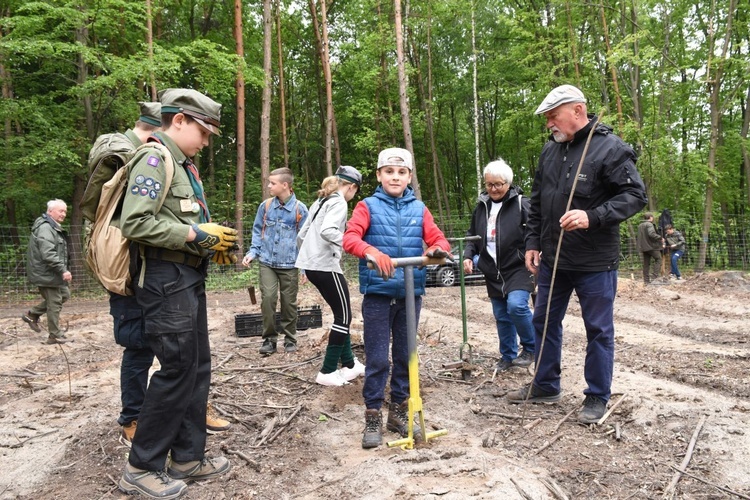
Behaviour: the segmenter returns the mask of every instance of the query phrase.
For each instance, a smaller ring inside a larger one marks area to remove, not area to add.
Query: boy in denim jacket
[[[366,408],[362,448],[373,448],[382,444],[382,422],[381,409],[390,368],[389,363],[389,346],[392,340],[391,354],[393,365],[390,380],[390,399],[387,429],[407,436],[409,387],[408,370],[409,355],[406,324],[404,268],[394,268],[391,258],[424,256],[447,257],[450,246],[425,205],[416,198],[410,186],[413,164],[411,152],[400,148],[390,148],[380,152],[377,167],[377,178],[380,184],[373,195],[358,203],[347,225],[343,240],[344,250],[360,258],[359,269],[360,292],[364,294],[362,305],[366,366],[363,392]],[[425,269],[414,269],[415,312],[417,324],[425,285]],[[377,270],[367,269],[367,258],[377,263]],[[422,431],[415,425],[413,430],[415,438]],[[428,246],[427,250],[423,250],[423,242]]]
[[[278,335],[275,327],[276,297],[280,297],[280,325],[285,338],[284,344],[286,352],[297,352],[296,328],[297,324],[297,300],[299,272],[295,265],[297,257],[297,234],[308,214],[307,207],[295,197],[292,189],[294,176],[290,168],[280,168],[272,171],[269,176],[268,186],[271,197],[260,204],[253,226],[251,246],[241,263],[248,267],[252,261],[259,257],[260,269],[261,310],[263,321],[263,343],[259,352],[267,356],[276,352]]]

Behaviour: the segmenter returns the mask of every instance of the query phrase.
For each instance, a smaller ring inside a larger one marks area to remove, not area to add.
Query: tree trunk
[[[617,133],[622,135],[624,128],[622,102],[616,68],[610,61],[612,54],[607,23],[604,10],[603,4],[600,2],[600,12],[607,57],[606,58],[606,63],[610,70],[615,96],[618,116],[618,128]]]
[[[401,0],[394,0],[395,8],[394,15],[395,19],[396,39],[398,68],[400,104],[405,148],[411,152],[414,162],[412,173],[412,185],[416,197],[421,200],[421,192],[419,184],[416,163],[414,157],[414,153],[411,129],[410,124],[410,115],[408,99],[408,89],[405,63],[403,37],[403,31],[401,9]]]
[[[270,172],[270,123],[272,68],[271,61],[272,55],[271,51],[272,35],[272,13],[271,0],[264,0],[263,7],[263,57],[264,79],[264,87],[262,93],[262,98],[260,146],[260,159],[262,191],[264,199],[269,196],[267,183]]]
[[[148,58],[150,67],[149,70],[151,94],[151,100],[156,103],[157,99],[157,91],[154,70],[153,36],[151,5],[151,0],[146,0],[146,12],[147,34]]]
[[[473,1],[471,3],[472,50],[473,72],[472,82],[473,94],[474,116],[474,136],[475,156],[476,176],[477,200],[482,192],[481,186],[483,180],[481,172],[480,143],[479,145],[479,106],[478,101],[477,78],[478,71],[477,68],[477,56],[475,30],[475,5]]]
[[[242,67],[240,64],[236,81],[236,110],[237,114],[236,149],[237,159],[235,189],[235,201],[234,220],[235,228],[240,236],[239,239],[240,253],[243,254],[243,216],[244,202],[246,135],[245,126],[245,82]],[[240,61],[244,61],[243,27],[242,18],[242,0],[234,0],[234,33],[236,53]]]
[[[747,197],[747,204],[750,204],[750,155],[746,144],[750,127],[750,86],[746,95],[744,110],[744,118],[741,133],[742,140],[741,145],[743,162],[743,166],[746,183]]]
[[[281,23],[281,18],[280,14],[281,6],[281,0],[277,0],[276,5],[277,50],[279,81],[280,120],[283,154],[285,167],[289,169],[289,158],[287,134],[286,111],[286,97],[284,75],[284,68],[282,48]]]
[[[714,186],[717,182],[717,168],[716,164],[719,139],[719,129],[721,116],[723,112],[720,93],[722,83],[724,63],[730,43],[732,28],[732,20],[737,4],[737,0],[731,0],[727,13],[725,37],[720,57],[716,59],[715,69],[712,69],[716,29],[714,25],[709,28],[707,69],[710,117],[710,129],[704,216],[703,216],[701,240],[699,246],[699,252],[696,270],[702,272],[705,268],[707,251],[712,215]],[[712,23],[717,13],[715,4],[711,15]]]

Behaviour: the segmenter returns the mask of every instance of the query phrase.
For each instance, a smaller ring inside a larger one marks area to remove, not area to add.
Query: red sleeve
[[[450,254],[451,248],[450,243],[449,243],[440,229],[436,224],[432,215],[428,208],[425,206],[423,214],[423,238],[428,247],[437,245]]]
[[[363,241],[363,238],[370,226],[370,215],[365,201],[360,201],[355,207],[351,217],[347,223],[347,227],[343,237],[343,247],[345,251],[359,258],[365,258],[365,252],[371,245]]]

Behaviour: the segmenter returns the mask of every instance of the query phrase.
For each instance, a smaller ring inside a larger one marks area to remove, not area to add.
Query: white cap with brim
[[[407,167],[410,171],[413,169],[413,162],[411,153],[407,150],[402,148],[390,148],[383,150],[379,153],[377,167],[378,170],[385,166]]]
[[[563,104],[580,102],[585,103],[587,102],[585,97],[581,90],[574,86],[566,84],[557,87],[548,94],[536,110],[534,114],[538,115],[547,112]]]

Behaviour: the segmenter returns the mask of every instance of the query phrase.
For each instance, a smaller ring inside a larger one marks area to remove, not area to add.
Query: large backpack
[[[149,142],[138,147],[130,162],[118,170],[110,180],[103,184],[86,253],[86,263],[102,285],[111,292],[121,295],[133,295],[131,287],[132,280],[130,268],[130,241],[123,236],[117,220],[121,211],[123,199],[126,194],[132,160],[139,157],[138,152],[145,148],[157,148],[165,159],[166,177],[161,196],[155,209],[155,214],[160,210],[173,179],[175,168],[173,158],[167,147],[157,142]]]
[[[87,221],[96,221],[96,214],[103,185],[112,178],[118,169],[126,164],[133,156],[136,147],[131,140],[124,133],[112,133],[99,136],[94,143],[90,151],[88,159],[89,175],[88,181],[79,206],[82,215]]]

